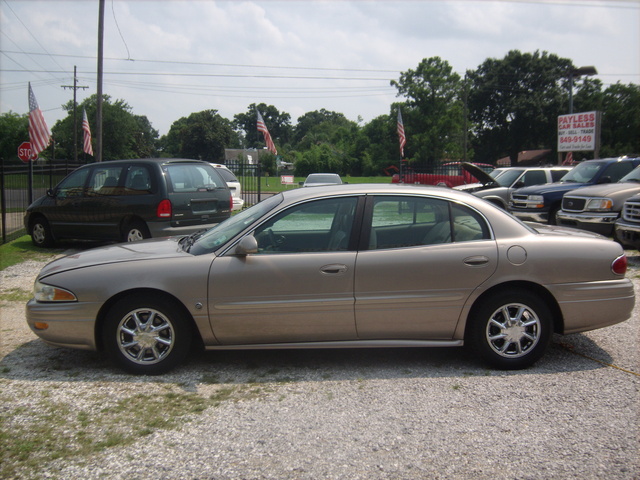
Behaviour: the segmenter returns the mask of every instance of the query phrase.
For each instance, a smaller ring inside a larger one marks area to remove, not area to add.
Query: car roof
[[[133,162],[140,163],[163,164],[179,164],[183,163],[206,164],[210,163],[199,160],[194,159],[172,158],[140,158],[138,159],[128,159],[108,160],[106,161],[93,163],[88,165],[95,165],[96,163],[109,164],[131,163]]]
[[[475,204],[479,199],[471,194],[433,185],[405,184],[375,184],[345,184],[325,186],[319,186],[312,189],[302,188],[295,189],[282,192],[285,202],[292,203],[310,198],[327,197],[346,195],[365,195],[369,194],[404,195],[430,195]]]

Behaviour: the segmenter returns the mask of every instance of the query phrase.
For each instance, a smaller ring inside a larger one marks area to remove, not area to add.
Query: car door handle
[[[342,274],[346,272],[348,268],[346,265],[342,264],[329,264],[331,265],[326,265],[320,268],[320,272],[323,274],[328,275],[333,275]]]
[[[473,256],[465,258],[463,261],[464,264],[471,267],[476,267],[485,265],[489,262],[489,258],[485,256],[480,255],[478,256]]]

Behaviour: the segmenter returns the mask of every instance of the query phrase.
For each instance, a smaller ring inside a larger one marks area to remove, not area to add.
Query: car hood
[[[499,186],[495,179],[488,174],[480,168],[475,165],[466,162],[462,162],[461,167],[477,179],[478,179],[481,184],[486,187],[492,187]]]
[[[555,192],[567,191],[591,185],[592,184],[586,183],[556,182],[558,183],[554,183],[543,185],[537,185],[523,188],[516,190],[516,194],[521,194],[530,195],[534,194],[541,195],[547,194]]]
[[[636,192],[640,191],[640,183],[636,182],[625,182],[621,183],[612,183],[592,186],[581,188],[576,194],[583,197],[600,197],[615,194],[626,194],[631,195]],[[567,192],[570,194],[573,192]]]
[[[122,243],[95,248],[65,256],[55,260],[45,266],[39,274],[39,278],[66,271],[83,268],[122,262],[163,259],[191,255],[182,250],[178,243],[181,237],[167,237],[134,242]]]

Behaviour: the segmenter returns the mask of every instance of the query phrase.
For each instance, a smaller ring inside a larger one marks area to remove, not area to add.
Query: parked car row
[[[558,166],[554,167],[515,167],[499,168],[487,174],[473,165],[464,163],[464,168],[479,179],[480,183],[459,186],[455,189],[469,192],[511,212],[515,216],[524,221],[557,225],[585,230],[607,236],[612,236],[624,246],[640,248],[640,157],[624,157],[587,160],[575,167]]]

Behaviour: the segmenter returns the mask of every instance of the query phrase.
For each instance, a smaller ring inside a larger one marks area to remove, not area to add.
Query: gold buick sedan
[[[481,361],[500,369],[519,369],[531,366],[544,354],[553,333],[571,334],[623,322],[631,315],[635,299],[632,283],[625,275],[628,262],[620,245],[603,237],[580,230],[522,223],[501,209],[472,195],[440,187],[366,184],[295,189],[275,195],[208,230],[190,235],[111,245],[59,258],[42,269],[34,285],[34,298],[27,303],[27,321],[32,330],[45,341],[57,346],[105,351],[123,369],[138,374],[162,374],[185,360],[191,349],[251,349],[470,346]]]

